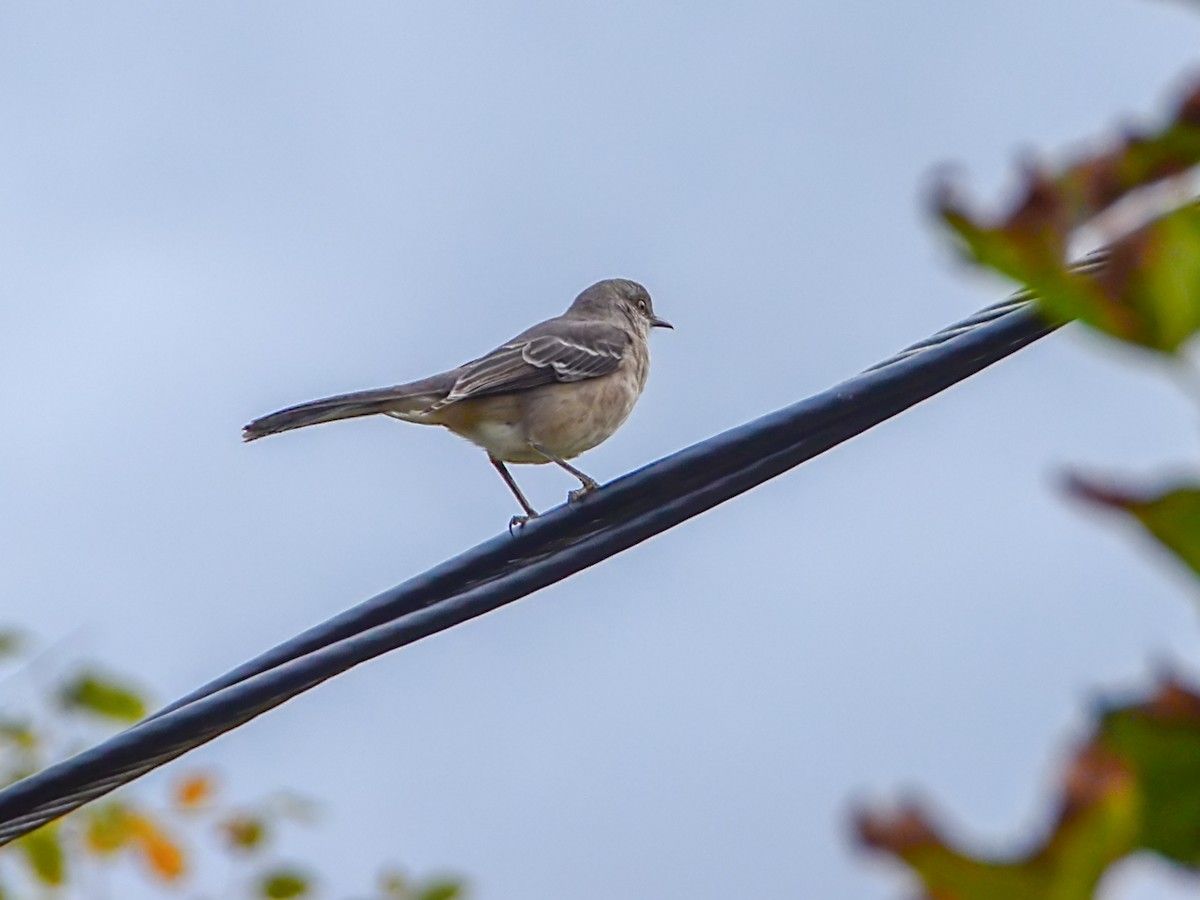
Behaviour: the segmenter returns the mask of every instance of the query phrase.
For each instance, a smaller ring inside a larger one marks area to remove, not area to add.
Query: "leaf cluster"
[[[1200,79],[1188,84],[1160,127],[1125,133],[1095,151],[1080,153],[1058,168],[1026,165],[1016,199],[1005,213],[990,217],[973,214],[959,192],[943,184],[933,197],[936,211],[969,261],[1015,280],[1053,322],[1077,320],[1115,340],[1148,350],[1172,366],[1190,373],[1187,346],[1200,327],[1200,205],[1190,198],[1161,210],[1161,197],[1176,197],[1200,159]],[[860,811],[855,818],[858,837],[867,846],[901,859],[917,877],[928,900],[1087,900],[1094,897],[1109,867],[1133,853],[1150,852],[1186,868],[1200,867],[1200,689],[1168,675],[1150,695],[1113,704],[1096,714],[1089,734],[1076,747],[1062,773],[1052,827],[1020,848],[1000,853],[977,852],[946,832],[920,804]],[[1186,481],[1156,487],[1120,485],[1115,480],[1072,477],[1068,491],[1088,504],[1126,516],[1167,552],[1200,578],[1200,482]],[[1068,255],[1084,234],[1102,233],[1107,247],[1074,265]]]
[[[122,867],[125,876],[170,889],[175,896],[265,898],[273,900],[319,896],[321,878],[315,868],[281,859],[278,848],[289,827],[314,825],[319,810],[311,800],[280,790],[253,804],[239,804],[227,799],[217,776],[210,771],[184,771],[156,796],[140,785],[130,787],[41,828],[0,849],[0,900],[29,896],[108,896],[100,887]],[[97,667],[77,667],[67,675],[36,683],[36,702],[23,712],[0,714],[0,787],[40,770],[69,751],[94,729],[132,724],[144,716],[149,705],[142,689]],[[437,879],[415,882],[387,868],[378,875],[374,888],[358,900],[452,900],[465,896],[459,879]],[[32,676],[33,663],[21,660],[28,641],[15,630],[0,630],[0,664],[17,665],[16,676]]]

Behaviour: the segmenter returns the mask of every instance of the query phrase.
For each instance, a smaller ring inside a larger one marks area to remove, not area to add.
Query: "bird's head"
[[[644,332],[655,327],[674,328],[669,322],[655,315],[652,300],[646,288],[637,282],[625,279],[607,279],[592,285],[582,292],[571,305],[569,312],[575,315],[622,318],[628,321],[630,325]]]

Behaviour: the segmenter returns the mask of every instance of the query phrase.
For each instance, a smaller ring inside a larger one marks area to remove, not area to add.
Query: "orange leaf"
[[[211,799],[215,791],[214,781],[210,776],[203,774],[193,774],[178,783],[175,788],[175,802],[181,807],[192,809],[202,805]]]
[[[150,818],[140,814],[129,814],[131,833],[152,873],[165,881],[173,881],[185,874],[186,866],[181,848],[172,840]]]

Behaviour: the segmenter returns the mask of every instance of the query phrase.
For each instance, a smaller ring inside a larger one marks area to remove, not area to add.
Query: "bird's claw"
[[[568,493],[568,503],[574,503],[591,493],[599,488],[599,485],[593,481],[591,482],[585,482],[579,489],[573,490]]]
[[[510,534],[514,533],[514,530],[522,527],[538,515],[532,514],[530,515],[515,515],[510,520],[508,528]]]

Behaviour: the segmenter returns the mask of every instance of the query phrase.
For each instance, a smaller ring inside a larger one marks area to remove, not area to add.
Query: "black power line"
[[[0,790],[0,842],[1,846],[195,748],[353,666],[511,602],[603,560],[786,471],[947,388],[1049,333],[1054,327],[1036,315],[1027,295],[1017,295],[946,329],[829,390],[691,446],[614,481],[575,505],[557,507],[513,533],[504,533],[273,648],[106,741]]]

